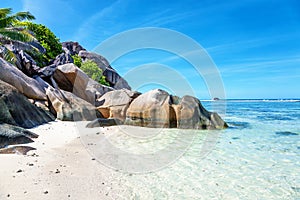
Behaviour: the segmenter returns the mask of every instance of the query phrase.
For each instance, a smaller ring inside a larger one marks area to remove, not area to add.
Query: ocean
[[[112,180],[122,186],[117,194],[117,198],[124,199],[235,199],[300,199],[300,100],[228,100],[226,104],[226,114],[224,118],[230,127],[221,131],[202,131],[186,130],[180,131],[182,140],[192,132],[197,134],[181,155],[168,164],[162,166],[152,171],[124,172]],[[136,144],[129,139],[133,136],[120,136],[110,141],[115,141],[120,148],[130,149],[141,156],[147,145],[154,149],[161,149],[162,141],[166,142],[174,137],[176,130],[166,129],[163,137],[153,140],[143,140],[142,145]],[[208,110],[212,109],[211,102],[202,102]],[[182,152],[173,147],[172,151]]]

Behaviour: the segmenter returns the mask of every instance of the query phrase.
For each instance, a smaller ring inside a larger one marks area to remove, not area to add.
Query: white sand
[[[120,187],[111,183],[118,178],[118,172],[103,166],[96,161],[91,159],[92,157],[83,146],[77,133],[75,123],[71,122],[63,122],[57,121],[44,125],[30,130],[40,135],[33,144],[26,144],[35,148],[38,150],[30,151],[27,156],[19,155],[0,155],[0,199],[40,199],[112,199],[119,198],[112,187]],[[21,169],[23,172],[16,172]]]
[[[40,135],[31,146],[38,149],[28,153],[32,155],[0,155],[0,199],[28,199],[32,200],[49,199],[75,199],[82,200],[105,199],[222,199],[299,199],[299,171],[297,167],[299,163],[298,154],[279,157],[284,160],[270,156],[270,160],[264,155],[274,155],[268,150],[255,149],[261,142],[265,144],[262,137],[252,138],[257,129],[253,129],[253,134],[242,135],[244,138],[233,140],[240,131],[228,130],[222,135],[217,146],[204,158],[200,155],[203,145],[203,135],[213,133],[209,131],[198,131],[192,146],[181,158],[176,160],[170,165],[166,165],[159,170],[151,173],[141,173],[137,174],[123,173],[107,167],[96,160],[89,154],[82,142],[84,140],[90,150],[94,148],[100,153],[110,149],[105,149],[102,141],[109,140],[117,147],[139,155],[143,158],[145,152],[164,147],[176,136],[176,129],[169,130],[147,129],[139,127],[130,127],[126,126],[88,129],[82,129],[80,139],[78,133],[79,125],[71,122],[53,122],[31,130]],[[135,159],[122,160],[123,154],[114,154],[108,150],[99,160],[100,161],[126,167],[126,163],[133,163],[143,170],[143,160]],[[185,141],[191,131],[185,131],[179,134],[180,141]],[[181,150],[180,143],[168,149],[176,153]],[[150,163],[146,163],[148,167],[161,161],[159,156]],[[152,134],[150,139],[144,139],[150,133]],[[285,158],[294,158],[292,162]],[[127,131],[122,132],[120,128]],[[23,171],[17,173],[18,169]]]

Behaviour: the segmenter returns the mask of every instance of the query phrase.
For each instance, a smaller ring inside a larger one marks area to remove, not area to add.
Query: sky
[[[222,0],[181,0],[177,1],[115,0],[20,0],[0,0],[0,7],[12,7],[14,12],[23,11],[30,11],[36,18],[35,22],[45,24],[63,41],[77,41],[88,50],[92,51],[104,41],[121,32],[137,28],[152,27],[166,28],[183,34],[195,41],[205,50],[213,61],[221,76],[226,98],[263,98],[300,98],[300,1],[294,0]],[[126,78],[128,73],[129,84],[134,84],[130,72],[134,69],[154,77],[152,85],[147,82],[134,87],[142,92],[157,86],[172,92],[172,87],[159,80],[170,79],[173,84],[178,86],[178,94],[181,95],[186,91],[183,86],[188,85],[193,89],[194,94],[201,99],[208,99],[212,98],[205,76],[196,72],[189,62],[171,53],[155,49],[144,49],[126,54],[111,63],[114,68]],[[186,81],[181,85],[181,79],[176,79],[176,74]]]

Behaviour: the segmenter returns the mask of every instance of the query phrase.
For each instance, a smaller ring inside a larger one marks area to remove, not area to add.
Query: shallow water
[[[128,157],[122,160],[122,155],[118,154],[116,160],[109,164],[110,160],[103,162],[118,171],[123,171],[116,169],[125,163],[134,164],[133,172],[128,171],[124,173],[120,173],[112,179],[112,183],[121,186],[114,191],[116,199],[241,199],[300,199],[300,102],[260,101],[228,101],[225,119],[229,123],[230,128],[218,132],[212,131],[200,131],[190,130],[164,129],[159,131],[152,129],[141,129],[141,135],[131,135],[135,131],[127,126],[121,126],[122,132],[105,136],[112,144],[127,153],[137,155],[137,157]],[[159,157],[148,163],[157,169],[147,171],[143,162],[147,161],[138,159],[149,154],[162,153],[164,148],[168,148],[169,155],[178,157]],[[204,107],[211,109],[211,102],[204,102]],[[120,160],[124,163],[117,166],[113,163]],[[147,138],[147,131],[151,131],[152,135]],[[172,141],[182,141],[182,143],[172,143]],[[164,163],[166,158],[170,158],[169,162]],[[104,148],[99,151],[104,152]]]

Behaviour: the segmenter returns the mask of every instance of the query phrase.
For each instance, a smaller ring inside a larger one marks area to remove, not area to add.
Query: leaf
[[[0,35],[4,36],[9,40],[16,40],[24,42],[30,42],[34,40],[34,37],[26,31],[23,30],[21,31],[13,29],[9,29],[7,28],[5,29],[0,29]]]
[[[12,12],[12,9],[10,8],[1,8],[0,11],[0,18],[3,18],[8,17],[6,16]]]

